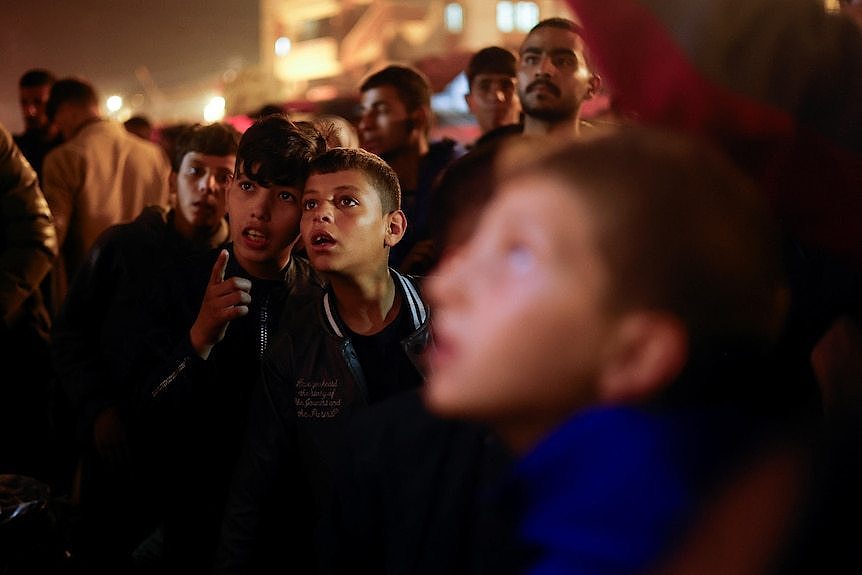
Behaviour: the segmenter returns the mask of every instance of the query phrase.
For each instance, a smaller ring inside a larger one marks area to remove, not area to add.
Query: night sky
[[[24,129],[17,103],[17,82],[22,72],[32,67],[46,67],[60,77],[74,75],[90,80],[101,95],[143,93],[143,89],[135,74],[135,69],[145,65],[159,89],[169,94],[208,85],[216,88],[222,73],[228,69],[257,63],[259,50],[258,25],[258,1],[251,0],[0,0],[0,121],[14,133]]]

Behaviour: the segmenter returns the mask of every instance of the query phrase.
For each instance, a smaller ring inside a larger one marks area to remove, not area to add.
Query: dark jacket
[[[332,293],[328,291],[314,301],[307,303],[282,324],[282,331],[264,361],[261,380],[252,403],[246,444],[236,475],[226,513],[216,572],[230,573],[263,567],[272,545],[278,545],[280,557],[288,557],[298,572],[312,572],[317,562],[314,541],[317,519],[324,501],[328,498],[337,457],[346,427],[352,415],[369,406],[376,382],[367,380],[347,330],[338,316]],[[404,354],[413,361],[412,373],[398,375],[404,389],[417,388],[422,382],[419,358],[430,342],[428,309],[421,300],[415,280],[391,270],[403,302],[400,314],[408,314],[414,331],[399,341]]]
[[[44,479],[52,463],[45,461],[50,441],[49,396],[52,377],[49,343],[50,317],[39,287],[52,265],[58,253],[57,234],[47,202],[39,186],[36,174],[14,143],[11,134],[0,124],[0,359],[4,368],[3,383],[0,387],[0,473],[20,473]]]
[[[294,256],[285,272],[284,280],[262,280],[251,277],[231,254],[224,277],[240,276],[252,281],[250,313],[229,323],[224,339],[214,346],[207,360],[203,360],[192,348],[188,333],[197,316],[214,263],[219,253],[218,248],[185,263],[166,288],[166,305],[154,313],[142,347],[150,360],[138,362],[142,371],[149,362],[141,387],[142,418],[146,420],[151,442],[157,446],[156,458],[165,510],[164,536],[166,557],[173,570],[183,572],[202,572],[208,569],[217,542],[221,516],[231,477],[242,443],[252,388],[258,377],[261,359],[271,337],[285,318],[283,312],[288,299],[305,297],[320,288],[315,274],[306,259]]]
[[[159,292],[155,288],[167,280],[167,275],[182,261],[197,253],[219,247],[214,244],[194,245],[177,233],[172,223],[175,213],[160,206],[148,206],[133,222],[112,226],[103,232],[89,253],[72,283],[54,327],[52,345],[55,362],[62,387],[78,416],[78,428],[85,442],[89,444],[94,417],[104,408],[114,405],[126,409],[135,392],[131,385],[131,360],[137,353],[133,338],[127,337],[130,331],[137,330],[146,317],[141,317],[145,310],[161,304],[152,298]]]

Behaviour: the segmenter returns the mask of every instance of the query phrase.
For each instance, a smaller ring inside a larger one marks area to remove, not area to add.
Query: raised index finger
[[[226,268],[229,257],[229,253],[226,249],[222,249],[219,254],[213,267],[210,279],[210,284],[217,284],[223,282]]]

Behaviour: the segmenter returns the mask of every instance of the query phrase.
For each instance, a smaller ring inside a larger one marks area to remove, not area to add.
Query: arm
[[[6,328],[13,322],[23,303],[37,287],[50,270],[57,253],[57,238],[50,211],[38,183],[36,174],[15,145],[10,133],[0,125],[0,200],[0,215],[4,237],[0,241],[0,315]]]

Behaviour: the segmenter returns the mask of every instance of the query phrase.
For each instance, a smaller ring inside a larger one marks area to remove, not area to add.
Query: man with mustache
[[[530,30],[520,48],[517,75],[519,96],[524,114],[524,135],[541,135],[570,132],[578,135],[580,131],[580,116],[583,103],[593,97],[600,85],[600,78],[591,69],[586,59],[580,26],[574,22],[564,18],[554,17],[540,21]]]

